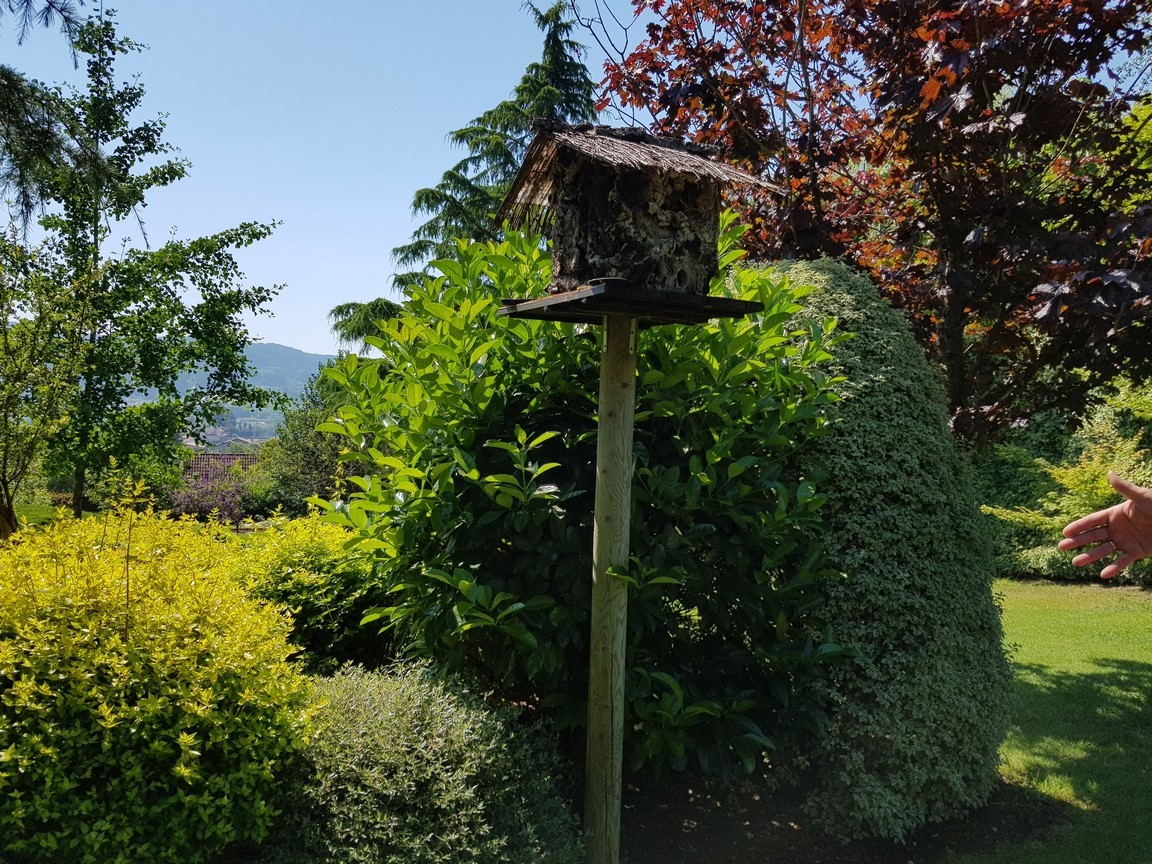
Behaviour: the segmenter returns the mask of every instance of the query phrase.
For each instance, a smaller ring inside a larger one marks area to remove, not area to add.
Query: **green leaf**
[[[559,436],[559,432],[553,431],[547,431],[538,435],[530,442],[528,444],[526,449],[529,450],[533,449],[545,442]]]
[[[733,479],[743,474],[746,470],[755,465],[760,461],[760,457],[753,455],[746,455],[728,465],[727,470],[728,479]]]
[[[505,625],[500,629],[505,633],[532,648],[538,648],[538,643],[535,637],[524,627],[520,625]]]
[[[482,482],[489,484],[496,484],[510,486],[514,488],[518,488],[520,484],[517,478],[508,474],[492,474],[484,477]]]
[[[455,352],[449,346],[442,343],[431,343],[425,347],[425,350],[432,355],[453,364],[455,364],[459,359]]]
[[[484,446],[505,451],[518,457],[522,451],[518,445],[500,441],[487,441]]]

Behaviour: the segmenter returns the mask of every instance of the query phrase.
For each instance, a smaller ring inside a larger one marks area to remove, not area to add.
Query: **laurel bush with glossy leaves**
[[[476,680],[511,701],[543,705],[561,726],[582,726],[586,710],[596,418],[600,357],[599,328],[501,317],[499,298],[543,295],[551,272],[550,257],[537,238],[512,235],[499,244],[463,244],[456,260],[436,262],[439,274],[412,288],[402,310],[369,339],[381,358],[345,357],[325,372],[347,395],[336,421],[320,428],[344,435],[353,456],[372,467],[347,501],[326,504],[329,518],[354,532],[390,593],[372,617],[402,644]],[[818,490],[812,478],[790,470],[788,458],[820,434],[832,395],[823,367],[833,335],[823,321],[789,327],[803,293],[796,285],[737,267],[716,290],[765,304],[762,314],[687,327],[659,327],[639,334],[631,561],[612,575],[629,583],[625,730],[628,763],[729,774],[756,770],[775,733],[814,728],[824,716],[812,692],[821,667],[839,654],[821,620]],[[722,248],[722,264],[731,264],[740,253]]]

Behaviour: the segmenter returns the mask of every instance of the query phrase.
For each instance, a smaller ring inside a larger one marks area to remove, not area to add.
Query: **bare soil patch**
[[[752,864],[759,861],[784,861],[795,864],[938,864],[961,854],[988,852],[1002,844],[1042,838],[1053,827],[1068,818],[1068,807],[1015,786],[1002,783],[988,804],[964,819],[928,825],[901,843],[873,841],[844,844],[815,829],[794,796],[786,793],[767,794],[748,785],[726,789],[710,789],[698,779],[667,778],[659,784],[647,784],[643,791],[630,786],[625,792],[621,843],[623,864]]]

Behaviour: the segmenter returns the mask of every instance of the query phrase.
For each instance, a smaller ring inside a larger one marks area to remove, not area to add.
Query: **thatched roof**
[[[590,160],[611,166],[632,168],[660,174],[681,174],[697,179],[732,185],[752,185],[778,191],[773,184],[709,158],[713,153],[712,149],[656,137],[638,128],[617,128],[587,124],[576,126],[538,120],[532,125],[537,132],[497,216],[497,223],[509,222],[514,228],[526,223],[532,210],[547,207],[553,183],[553,173],[558,153],[564,148],[580,153]]]

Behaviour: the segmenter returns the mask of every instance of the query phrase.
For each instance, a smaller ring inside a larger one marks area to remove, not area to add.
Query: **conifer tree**
[[[457,238],[492,241],[500,231],[492,218],[512,181],[532,136],[531,125],[533,118],[572,123],[590,122],[595,119],[594,84],[583,61],[585,48],[571,37],[576,23],[568,16],[568,3],[560,0],[543,12],[530,2],[525,4],[544,36],[541,60],[530,64],[510,97],[448,136],[454,145],[466,149],[468,155],[446,172],[434,187],[417,190],[411,207],[415,216],[429,216],[428,220],[416,229],[410,242],[393,250],[393,258],[400,267],[423,267],[436,258],[454,257]],[[394,275],[394,285],[401,288],[422,276],[422,269]]]
[[[394,317],[400,312],[400,305],[384,297],[365,302],[352,301],[340,304],[331,309],[328,316],[331,330],[340,342],[366,351],[369,347],[366,338],[377,332],[376,322]]]
[[[57,158],[65,146],[51,93],[7,64],[0,64],[0,187],[11,196],[22,219],[27,224],[40,197],[39,179],[44,167]],[[57,24],[70,43],[81,23],[73,0],[0,0],[0,24],[6,23],[6,15],[15,20],[20,43],[34,26],[50,27]]]

